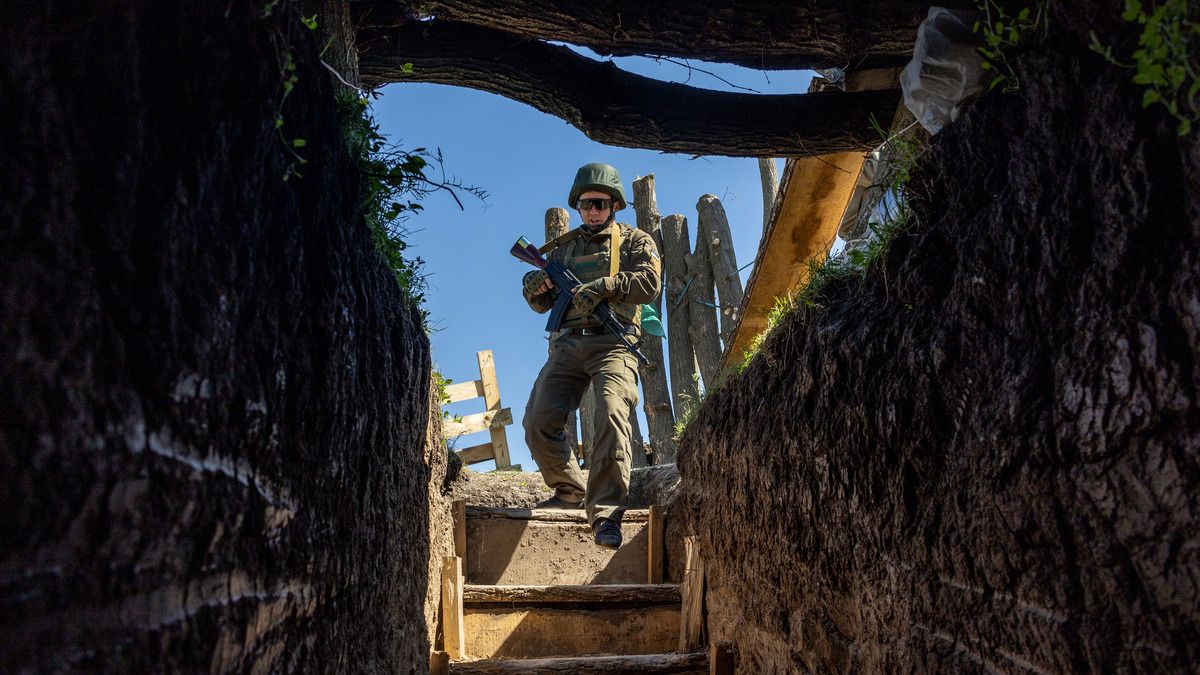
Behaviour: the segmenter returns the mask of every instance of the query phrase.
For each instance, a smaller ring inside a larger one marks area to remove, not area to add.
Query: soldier
[[[616,549],[621,545],[620,522],[628,492],[632,456],[630,415],[638,401],[636,358],[621,341],[591,317],[593,309],[605,299],[634,341],[641,336],[639,305],[653,302],[659,293],[661,281],[659,253],[651,235],[615,221],[615,213],[628,205],[617,169],[606,164],[592,163],[578,169],[567,203],[579,211],[583,224],[544,246],[550,257],[572,270],[581,282],[560,330],[551,336],[550,354],[533,387],[523,420],[527,443],[547,485],[554,489],[554,496],[538,504],[537,508],[585,509],[598,545]],[[586,488],[563,429],[569,412],[577,406],[586,387],[593,387],[596,402],[593,445],[589,455],[589,475]],[[553,307],[557,291],[544,271],[536,270],[525,275],[522,286],[525,299],[533,310],[542,314]]]

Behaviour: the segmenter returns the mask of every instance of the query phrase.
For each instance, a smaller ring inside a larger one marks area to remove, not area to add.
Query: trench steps
[[[455,503],[455,558],[447,558],[443,570],[443,644],[448,652],[462,656],[432,666],[431,671],[461,675],[491,673],[709,673],[708,653],[674,653],[679,645],[681,604],[679,584],[664,583],[662,521],[659,509],[627,510],[622,521],[623,546],[615,551],[597,546],[583,511],[542,510],[472,507]]]

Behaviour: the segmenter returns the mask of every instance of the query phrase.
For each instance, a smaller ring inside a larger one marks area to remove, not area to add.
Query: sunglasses
[[[577,203],[577,210],[582,211],[587,211],[591,209],[602,211],[610,209],[613,203],[613,199],[594,198],[589,199],[580,199]]]

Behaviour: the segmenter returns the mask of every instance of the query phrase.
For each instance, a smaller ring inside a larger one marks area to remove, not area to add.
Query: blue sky
[[[655,173],[658,208],[663,216],[679,212],[687,217],[693,246],[695,241],[696,201],[707,192],[721,197],[731,225],[739,266],[752,262],[760,240],[763,214],[760,177],[756,160],[749,158],[699,157],[600,145],[564,121],[496,95],[463,88],[426,84],[392,84],[383,88],[372,109],[383,133],[403,147],[441,149],[447,173],[489,193],[486,203],[462,194],[463,210],[444,194],[435,194],[423,203],[425,210],[410,220],[409,253],[424,259],[429,286],[426,303],[435,331],[431,336],[435,366],[455,382],[477,379],[476,351],[493,350],[503,405],[512,409],[514,424],[507,428],[512,461],[531,471],[536,469],[525,443],[521,421],[528,395],[546,356],[545,316],[532,313],[520,295],[520,279],[529,268],[509,254],[510,247],[521,234],[540,243],[544,238],[544,213],[550,207],[563,207],[577,167],[589,162],[605,162],[618,167],[631,200],[634,177]],[[808,72],[762,72],[719,64],[693,63],[694,68],[708,70],[734,84],[767,94],[804,93],[812,74]],[[682,82],[690,77],[686,67],[644,58],[618,58],[618,67],[657,79]],[[688,84],[710,89],[733,90],[717,78],[693,70]],[[483,400],[477,399],[447,407],[455,415],[482,412]],[[468,447],[487,440],[486,433],[459,438],[455,447]],[[619,220],[635,224],[633,208],[618,213]],[[493,467],[489,462],[471,466],[479,472]],[[579,225],[579,215],[572,211],[572,226]],[[742,271],[743,282],[751,270]]]

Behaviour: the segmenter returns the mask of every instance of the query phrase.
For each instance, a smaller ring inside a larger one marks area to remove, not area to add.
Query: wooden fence
[[[490,433],[490,442],[479,444],[455,452],[468,465],[495,459],[497,470],[514,468],[511,463],[505,427],[513,423],[511,409],[501,406],[493,354],[491,350],[476,352],[480,376],[477,380],[451,384],[445,388],[451,404],[478,398],[484,398],[485,412],[467,415],[443,425],[443,436],[447,439],[455,439],[463,435],[486,431]]]

